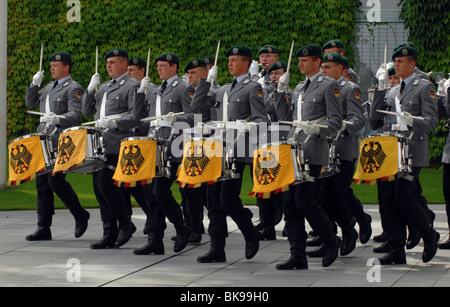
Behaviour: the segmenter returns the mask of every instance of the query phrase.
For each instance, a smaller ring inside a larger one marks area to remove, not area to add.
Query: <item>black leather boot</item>
[[[88,221],[90,217],[90,215],[88,211],[83,211],[83,214],[80,216],[75,218],[75,229],[74,234],[76,238],[78,238],[82,236],[85,232],[87,229],[88,225]]]
[[[118,231],[116,230],[105,229],[104,232],[102,239],[101,240],[95,243],[93,243],[89,246],[93,249],[100,249],[113,248],[115,243],[118,236]]]
[[[35,232],[32,234],[26,236],[26,240],[29,241],[52,240],[52,236],[51,232],[50,227],[46,226],[38,226]]]
[[[197,261],[201,263],[227,262],[226,261],[226,257],[224,247],[225,249],[225,238],[219,237],[211,237],[211,246],[209,251],[204,255],[197,258]]]
[[[308,267],[306,255],[306,249],[305,242],[300,240],[290,240],[289,242],[290,246],[291,256],[286,262],[276,265],[276,269],[281,270],[307,269]]]

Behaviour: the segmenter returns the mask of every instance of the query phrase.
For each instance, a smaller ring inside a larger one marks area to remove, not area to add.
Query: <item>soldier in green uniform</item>
[[[81,100],[83,92],[83,88],[75,81],[71,78],[71,71],[73,64],[71,55],[65,52],[58,52],[49,57],[50,65],[50,70],[52,77],[55,81],[49,83],[41,91],[40,88],[44,73],[43,71],[38,72],[34,75],[32,83],[27,87],[26,96],[26,107],[31,108],[40,107],[40,111],[47,114],[41,118],[41,122],[38,128],[38,132],[43,132],[47,126],[49,132],[54,132],[51,138],[53,147],[56,151],[59,135],[62,130],[66,129],[75,125],[79,124],[81,117]],[[37,200],[38,227],[36,231],[25,238],[30,241],[43,240],[51,240],[52,238],[50,227],[52,223],[52,217],[54,214],[54,198],[53,191],[59,197],[75,218],[76,223],[75,232],[75,237],[79,237],[83,235],[87,228],[89,216],[88,212],[82,208],[77,195],[69,183],[67,182],[65,173],[58,173],[54,175],[49,173],[36,176]],[[54,115],[63,115],[64,118],[55,117]]]

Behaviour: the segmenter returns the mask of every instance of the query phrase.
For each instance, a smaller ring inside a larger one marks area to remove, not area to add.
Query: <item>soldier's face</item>
[[[389,83],[390,87],[392,87],[398,84],[400,84],[400,77],[397,75],[392,75],[394,76],[389,76]]]
[[[127,72],[128,62],[129,61],[125,58],[121,57],[111,57],[107,59],[106,67],[109,75],[112,79],[115,79]]]
[[[127,74],[131,77],[136,79],[136,80],[140,81],[144,78],[145,68],[138,68],[140,67],[136,65],[132,65],[127,67]]]
[[[299,63],[298,67],[300,68],[302,74],[307,76],[308,77],[315,75],[316,73],[320,71],[320,67],[321,61],[319,58],[314,58],[310,56],[307,56],[303,57],[299,57]]]
[[[68,65],[66,65],[59,61],[54,61],[56,62],[51,62],[50,66],[50,70],[52,77],[54,80],[58,80],[66,77],[69,76],[70,66]]]
[[[248,60],[244,57],[240,55],[232,55],[228,57],[228,63],[230,74],[233,76],[238,77],[246,73],[248,73],[249,65]]]
[[[341,48],[335,47],[327,49],[324,50],[324,54],[331,53],[329,52],[334,52],[338,53],[343,56],[345,56],[345,52],[343,52]]]
[[[278,61],[278,55],[274,53],[264,53],[259,56],[260,62],[261,65],[262,63],[262,67],[264,70],[268,70],[272,64]]]
[[[342,65],[337,63],[331,62],[326,62],[328,63],[323,63],[321,64],[322,70],[322,74],[326,76],[330,77],[336,80],[340,78],[342,75]]]
[[[401,79],[405,79],[408,77],[413,74],[416,63],[415,61],[410,59],[407,55],[403,57],[399,57],[395,58],[395,67],[396,75],[400,77]]]
[[[280,77],[284,74],[285,70],[284,68],[280,68],[280,69],[271,71],[269,77],[270,75],[270,80],[271,82],[274,86],[278,84],[278,81]]]
[[[200,78],[206,79],[208,75],[207,70],[207,68],[203,67],[196,67],[198,68],[191,69],[187,71],[188,77],[188,82],[195,87],[197,87]]]
[[[163,61],[158,61],[157,64],[157,69],[159,76],[161,79],[166,81],[175,75],[176,75],[177,71],[177,66],[174,64],[170,65],[169,62]]]

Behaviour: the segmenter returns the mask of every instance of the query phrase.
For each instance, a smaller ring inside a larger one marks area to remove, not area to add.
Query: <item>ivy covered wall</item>
[[[151,48],[150,77],[154,83],[160,84],[154,63],[155,57],[166,50],[176,52],[180,57],[181,69],[193,58],[216,54],[217,42],[221,39],[221,47],[219,59],[219,83],[232,82],[227,70],[225,50],[235,44],[245,44],[252,48],[255,54],[264,44],[272,44],[279,47],[281,60],[287,60],[292,40],[295,40],[295,51],[303,45],[311,43],[323,44],[330,39],[339,38],[349,47],[354,37],[354,16],[359,5],[357,0],[298,1],[286,0],[233,0],[210,1],[206,0],[182,1],[140,0],[136,1],[114,0],[8,0],[8,139],[34,132],[38,121],[37,117],[28,115],[24,105],[26,87],[39,68],[40,46],[44,43],[44,58],[57,51],[66,51],[72,54],[75,64],[71,76],[86,88],[95,69],[95,48],[99,45],[99,72],[103,81],[108,79],[104,59],[105,52],[116,47],[126,47],[131,55],[146,58],[148,49]],[[67,13],[74,7],[67,5],[76,2],[81,3],[80,22],[68,22]],[[296,84],[301,78],[297,60],[292,61],[291,84]],[[45,75],[43,85],[51,81],[48,62],[44,62]],[[353,52],[349,49],[348,56],[352,62]]]

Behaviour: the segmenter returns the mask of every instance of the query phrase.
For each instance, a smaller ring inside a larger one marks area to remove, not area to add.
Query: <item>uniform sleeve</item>
[[[255,87],[251,90],[249,100],[250,105],[251,117],[250,121],[255,122],[269,122],[266,110],[264,106],[263,95],[263,93],[261,85],[259,83],[254,86]]]
[[[387,105],[386,104],[385,100],[386,94],[386,90],[375,90],[373,100],[370,106],[370,111],[369,122],[372,129],[375,130],[383,126],[384,121],[384,115],[376,110],[386,110]]]
[[[276,91],[274,93],[274,100],[277,117],[279,121],[293,121],[293,114],[291,110],[291,105],[293,103],[288,100],[290,99],[292,101],[292,96],[288,96],[286,92],[278,93],[280,92]]]
[[[428,131],[436,129],[438,122],[438,116],[436,96],[435,92],[434,87],[429,81],[420,94],[421,114],[417,114],[425,119],[423,120],[413,119],[412,131]]]
[[[34,108],[39,107],[40,103],[39,97],[40,99],[40,94],[39,87],[35,86],[27,86],[26,91],[26,98],[25,103],[27,108],[31,109]]]
[[[127,96],[128,114],[127,114],[116,120],[117,125],[118,125],[117,129],[121,132],[127,132],[131,129],[137,127],[139,124],[139,120],[134,119],[135,97],[136,93],[138,88],[139,88],[139,84],[130,80],[130,84],[131,84],[128,88],[127,92]]]
[[[82,112],[84,116],[91,116],[95,114],[96,114],[97,111],[95,106],[96,102],[95,95],[97,94],[94,92],[90,92],[86,91],[83,96],[82,99]],[[97,93],[99,93],[100,89],[100,87],[98,92],[97,90]]]
[[[328,126],[328,128],[320,128],[320,135],[323,137],[329,136],[340,129],[342,125],[342,107],[338,97],[339,97],[340,93],[339,84],[334,81],[329,84],[325,93],[324,97],[326,105],[326,113],[328,117],[327,120],[320,122],[319,124]]]
[[[349,94],[346,100],[346,112],[347,116],[346,120],[352,122],[354,125],[347,125],[346,129],[349,135],[354,135],[364,127],[364,120],[362,103],[361,98],[361,91],[359,87],[355,86]]]

